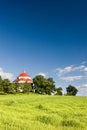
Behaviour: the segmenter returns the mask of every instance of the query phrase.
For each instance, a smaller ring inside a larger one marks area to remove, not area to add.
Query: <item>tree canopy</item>
[[[67,95],[71,95],[75,96],[76,95],[78,91],[77,88],[71,85],[70,85],[66,88],[67,94]]]
[[[51,93],[55,88],[55,84],[53,83],[55,83],[53,79],[54,78],[48,78],[48,79],[41,75],[37,75],[33,80],[34,85],[35,89],[35,92],[43,94],[51,94]]]
[[[38,75],[34,77],[33,80],[33,84],[27,83],[28,82],[24,83],[11,83],[9,79],[2,79],[1,75],[0,78],[0,93],[14,93],[12,94],[19,92],[25,93],[28,92],[33,92],[41,94],[45,94],[52,95],[50,94],[59,95],[63,95],[62,92],[62,87],[57,87],[56,88],[55,83],[53,79],[54,78],[47,78],[41,75]],[[76,87],[71,85],[69,85],[66,89],[66,95],[70,95],[74,96],[76,95],[78,91]]]

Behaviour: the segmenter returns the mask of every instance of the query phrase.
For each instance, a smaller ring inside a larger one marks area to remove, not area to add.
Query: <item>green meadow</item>
[[[14,95],[0,95],[0,130],[87,130],[87,97],[73,96],[51,96],[47,95],[29,94],[16,94]]]

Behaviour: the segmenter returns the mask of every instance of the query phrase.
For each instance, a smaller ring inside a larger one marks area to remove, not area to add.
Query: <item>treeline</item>
[[[0,94],[11,93],[9,94],[23,93],[32,92],[40,94],[44,94],[53,95],[51,94],[56,95],[63,95],[63,94],[62,90],[63,91],[62,87],[57,87],[56,88],[55,83],[53,79],[54,78],[45,78],[45,77],[41,75],[37,75],[37,77],[36,75],[34,79],[33,77],[33,84],[27,83],[28,82],[24,83],[11,83],[9,79],[2,79],[1,75],[0,78]],[[77,94],[78,90],[76,89],[77,88],[71,85],[69,85],[66,89],[66,94],[64,95],[73,95],[73,96]]]

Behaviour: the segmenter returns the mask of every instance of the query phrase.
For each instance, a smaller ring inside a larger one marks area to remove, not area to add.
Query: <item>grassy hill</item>
[[[87,130],[87,97],[78,97],[60,96],[52,96],[44,95],[26,94],[16,95],[18,94],[14,95],[0,95],[0,130]]]

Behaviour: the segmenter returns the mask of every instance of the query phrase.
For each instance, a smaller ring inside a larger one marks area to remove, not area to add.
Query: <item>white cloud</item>
[[[83,84],[79,86],[78,87],[78,88],[80,91],[87,92],[87,84]]]
[[[72,65],[71,66],[67,66],[64,68],[58,68],[56,69],[56,73],[59,79],[64,80],[70,82],[68,81],[80,80],[84,78],[87,78],[87,66],[83,65],[78,66]],[[71,76],[67,76],[67,74],[69,75]],[[74,73],[75,73],[75,74],[74,75]],[[77,75],[76,76],[76,74],[77,74]],[[81,74],[82,74],[82,75],[81,76]]]
[[[84,71],[87,72],[87,67],[86,68],[85,66]]]
[[[87,68],[86,66],[83,70],[87,78]]]
[[[87,77],[87,67],[85,68],[84,69],[85,74]]]
[[[46,77],[46,73],[44,73],[40,72],[39,74],[38,72],[38,75],[42,75],[42,76]]]
[[[68,73],[73,71],[73,66],[68,66],[62,69],[60,68],[58,68],[55,70],[59,73],[57,73],[59,77],[60,76],[66,73]]]
[[[56,70],[59,76],[65,74],[65,73],[69,73],[75,71],[87,71],[87,70],[86,66],[82,65],[81,66],[77,66],[71,65],[73,66],[68,66],[62,69],[61,68],[57,68]]]
[[[0,68],[0,75],[3,79],[7,79],[7,77],[10,81],[12,79],[13,75],[12,73],[4,72],[2,68]]]
[[[77,71],[75,70],[79,71],[83,71],[85,68],[85,66],[83,65],[79,66],[77,66],[73,67],[73,71]]]
[[[76,80],[80,80],[84,77],[82,76],[68,76],[64,77],[60,77],[61,80],[64,80],[69,82],[72,81]]]

